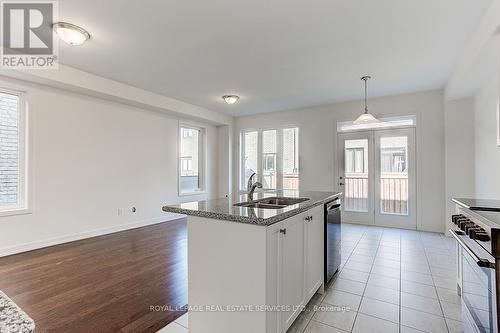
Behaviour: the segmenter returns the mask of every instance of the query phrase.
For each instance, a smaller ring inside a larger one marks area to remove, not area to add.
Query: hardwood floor
[[[186,312],[182,309],[187,303],[187,235],[186,220],[182,219],[117,233],[69,243],[6,257],[0,259],[0,288],[35,320],[37,333],[53,332],[62,333],[94,332],[98,333],[113,332],[155,332]],[[159,311],[151,311],[150,306],[165,306]]]

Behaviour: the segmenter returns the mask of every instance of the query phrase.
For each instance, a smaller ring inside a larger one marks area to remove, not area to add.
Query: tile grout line
[[[380,237],[378,240],[377,251],[376,249],[374,260],[371,265],[370,271],[368,274],[368,278],[364,288],[363,293],[361,296],[360,304],[358,305],[358,309],[356,312],[355,319],[354,317],[353,325],[350,331],[351,332],[352,332],[356,323],[356,321],[358,317],[360,308],[363,301],[364,296],[365,298],[366,287],[367,289],[369,278],[370,280],[372,269],[373,271],[374,261],[376,260],[378,252],[380,245]],[[363,237],[366,233],[366,229],[363,235]]]
[[[431,274],[430,273],[433,283],[434,291],[435,291],[438,302],[442,313],[442,317],[445,323],[446,328],[449,333],[450,331],[444,312],[438,292],[434,282],[434,277],[431,270],[431,267],[428,256],[427,257],[427,253],[424,243],[424,251],[426,260]],[[419,235],[421,238],[420,232]]]
[[[438,300],[443,316],[447,330],[450,332],[450,327],[448,326],[448,322],[446,319],[445,312],[443,306],[439,297],[438,291],[434,281],[434,276],[431,270],[431,276],[433,281],[434,287]],[[427,250],[426,252],[426,259],[427,257]],[[430,266],[430,262],[429,265],[429,269],[431,269]],[[456,264],[458,265],[458,261]],[[440,237],[442,238],[441,235]],[[425,251],[425,246],[424,249]],[[448,251],[448,248],[447,249]]]
[[[367,279],[367,281],[363,290],[363,292],[361,296],[360,303],[357,308],[355,317],[351,328],[348,332],[352,332],[354,328],[354,327],[359,311],[363,297],[368,281]],[[345,265],[349,259],[350,259],[354,252],[357,248],[361,240],[365,236],[366,232],[366,228],[365,228],[361,237],[360,237],[353,250],[346,261],[343,268],[344,270]],[[373,267],[373,263],[372,262],[372,267],[370,268],[370,272],[368,276],[368,279],[369,279],[370,274]],[[378,251],[378,246],[377,249]]]

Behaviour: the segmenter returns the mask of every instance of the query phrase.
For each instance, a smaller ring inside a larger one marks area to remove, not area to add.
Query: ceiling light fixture
[[[226,103],[230,105],[234,104],[238,101],[240,97],[236,95],[225,95],[221,97]]]
[[[377,123],[380,121],[373,116],[373,115],[368,112],[367,99],[367,80],[372,78],[370,77],[372,76],[364,76],[360,79],[364,81],[364,92],[365,100],[364,98],[365,104],[365,108],[364,113],[359,116],[354,122],[354,124],[366,124]]]
[[[68,44],[74,46],[82,45],[84,42],[90,38],[90,34],[84,29],[76,25],[64,22],[58,22],[53,24],[53,29],[62,40]]]

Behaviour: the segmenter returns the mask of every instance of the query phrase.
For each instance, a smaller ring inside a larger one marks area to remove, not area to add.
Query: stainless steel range
[[[500,285],[500,212],[482,211],[473,210],[458,199],[453,199],[457,203],[456,214],[451,217],[455,228],[449,230],[457,242],[457,259],[458,263],[457,278],[457,287],[462,300],[462,323],[464,332],[491,332],[498,333],[499,323],[499,312],[500,305],[499,298],[500,294],[498,289]]]

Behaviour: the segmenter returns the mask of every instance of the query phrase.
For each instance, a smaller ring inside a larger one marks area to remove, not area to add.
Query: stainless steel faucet
[[[252,180],[256,173],[253,173],[249,178],[247,184],[247,193],[248,201],[253,201],[253,195],[256,188],[262,188],[262,184],[261,183],[257,181],[254,184]]]

